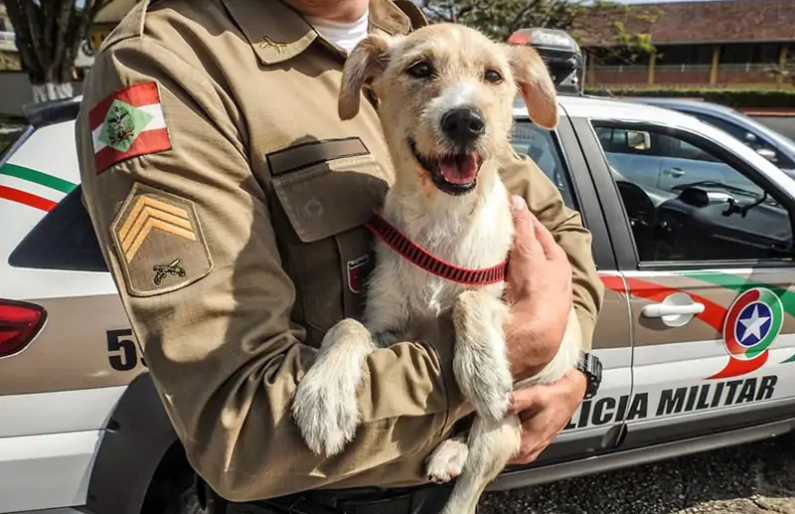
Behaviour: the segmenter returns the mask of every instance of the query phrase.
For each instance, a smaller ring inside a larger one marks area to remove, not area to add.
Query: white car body
[[[137,514],[156,469],[162,468],[167,449],[178,446],[175,438],[170,440],[162,412],[152,415],[163,435],[150,448],[138,434],[137,443],[147,448],[113,449],[156,460],[113,472],[124,478],[107,478],[113,468],[107,463],[118,457],[99,457],[110,436],[117,437],[129,427],[135,427],[136,409],[122,404],[133,382],[148,374],[134,343],[113,280],[107,272],[43,268],[9,263],[9,259],[55,204],[62,202],[68,189],[81,183],[75,150],[73,117],[65,116],[59,122],[31,130],[0,161],[0,298],[40,305],[48,312],[46,324],[22,352],[0,359],[0,479],[0,513],[28,513],[49,508],[64,514],[79,508],[94,514]],[[671,347],[601,348],[597,340],[594,349],[604,362],[605,374],[600,395],[625,396],[644,388],[653,392],[673,384],[686,388],[702,371],[707,359],[717,359],[714,341],[684,345],[673,355]],[[779,169],[733,137],[690,116],[655,107],[584,97],[560,96],[564,124],[571,118],[606,118],[640,124],[652,122],[701,135],[752,167],[795,202],[795,184]],[[595,459],[567,458],[529,470],[511,471],[493,485],[494,489],[507,489],[665,457],[655,445],[645,457],[637,451],[623,460],[612,455]],[[767,437],[767,431],[741,432],[680,448],[679,454]],[[574,428],[558,437],[561,445],[604,436],[612,427],[588,426]],[[795,396],[795,365],[792,370],[774,369],[780,379],[775,400],[791,401]],[[647,365],[666,379],[631,383],[633,365]],[[115,511],[94,496],[125,496]],[[781,353],[792,348],[792,335],[781,335]],[[42,260],[59,258],[61,250],[53,248],[53,255],[41,255]],[[516,119],[526,118],[526,112],[517,104]],[[603,275],[621,279],[622,274],[608,269]],[[655,178],[667,163],[641,165],[656,167]],[[676,418],[648,423],[674,423]]]

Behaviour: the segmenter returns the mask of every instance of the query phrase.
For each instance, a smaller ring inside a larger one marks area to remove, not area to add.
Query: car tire
[[[205,514],[206,512],[201,506],[195,490],[191,483],[191,486],[174,499],[173,503],[168,505],[167,506],[164,514]]]
[[[177,477],[170,479],[165,483],[162,482],[158,484],[158,489],[154,494],[156,495],[153,501],[149,504],[149,508],[144,508],[141,514],[206,514],[206,510],[202,508],[195,486],[193,473],[180,473]]]

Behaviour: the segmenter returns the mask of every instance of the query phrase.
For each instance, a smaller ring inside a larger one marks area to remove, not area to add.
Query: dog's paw
[[[353,438],[360,421],[360,415],[357,404],[356,392],[360,379],[360,374],[352,373],[345,376],[339,376],[329,381],[317,379],[308,373],[299,384],[292,405],[293,417],[308,447],[317,455],[333,456],[340,452]]]
[[[364,378],[363,363],[367,356],[374,348],[368,330],[357,321],[345,319],[339,322],[327,332],[315,361],[298,385],[291,407],[293,417],[304,439],[311,450],[318,455],[332,456],[340,452],[353,438],[361,419],[357,401],[357,393]]]
[[[465,441],[461,438],[456,438],[443,441],[434,451],[428,459],[426,471],[428,480],[434,483],[441,484],[446,483],[458,477],[461,473],[468,457],[468,448]]]

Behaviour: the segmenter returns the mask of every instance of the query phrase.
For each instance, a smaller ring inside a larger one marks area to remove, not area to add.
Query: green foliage
[[[496,40],[505,41],[512,33],[521,28],[542,27],[569,30],[585,8],[580,1],[542,0],[425,0],[420,3],[431,22],[444,22],[459,23],[477,28]]]
[[[617,59],[628,64],[636,63],[641,57],[646,57],[657,52],[656,48],[653,43],[651,34],[647,32],[663,13],[661,9],[651,6],[622,4],[609,0],[597,0],[587,10],[581,18],[582,23],[575,23],[573,34],[581,45],[596,42],[599,49],[598,56],[603,59],[608,58]]]
[[[698,99],[735,108],[775,108],[790,109],[795,108],[795,89],[718,89],[696,88],[612,89],[602,88],[585,88],[585,94],[597,96],[620,97],[669,97]]]
[[[632,33],[625,27],[637,19],[649,25],[657,19],[658,11],[652,8],[627,5],[608,0],[597,0],[588,6],[581,0],[422,0],[420,4],[430,21],[460,23],[477,28],[496,40],[505,41],[517,29],[539,27],[568,31],[580,45],[591,36],[594,25],[591,20],[605,20],[605,24],[597,28],[600,32],[599,36],[608,48],[605,55],[621,55],[623,59],[633,61],[655,51],[649,33]]]

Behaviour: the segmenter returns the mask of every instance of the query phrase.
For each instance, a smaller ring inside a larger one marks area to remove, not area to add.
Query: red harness
[[[505,280],[508,259],[497,265],[483,269],[468,269],[455,266],[435,257],[412,241],[379,215],[375,215],[365,225],[371,232],[403,257],[428,272],[448,280],[468,285],[487,285],[497,283]]]

